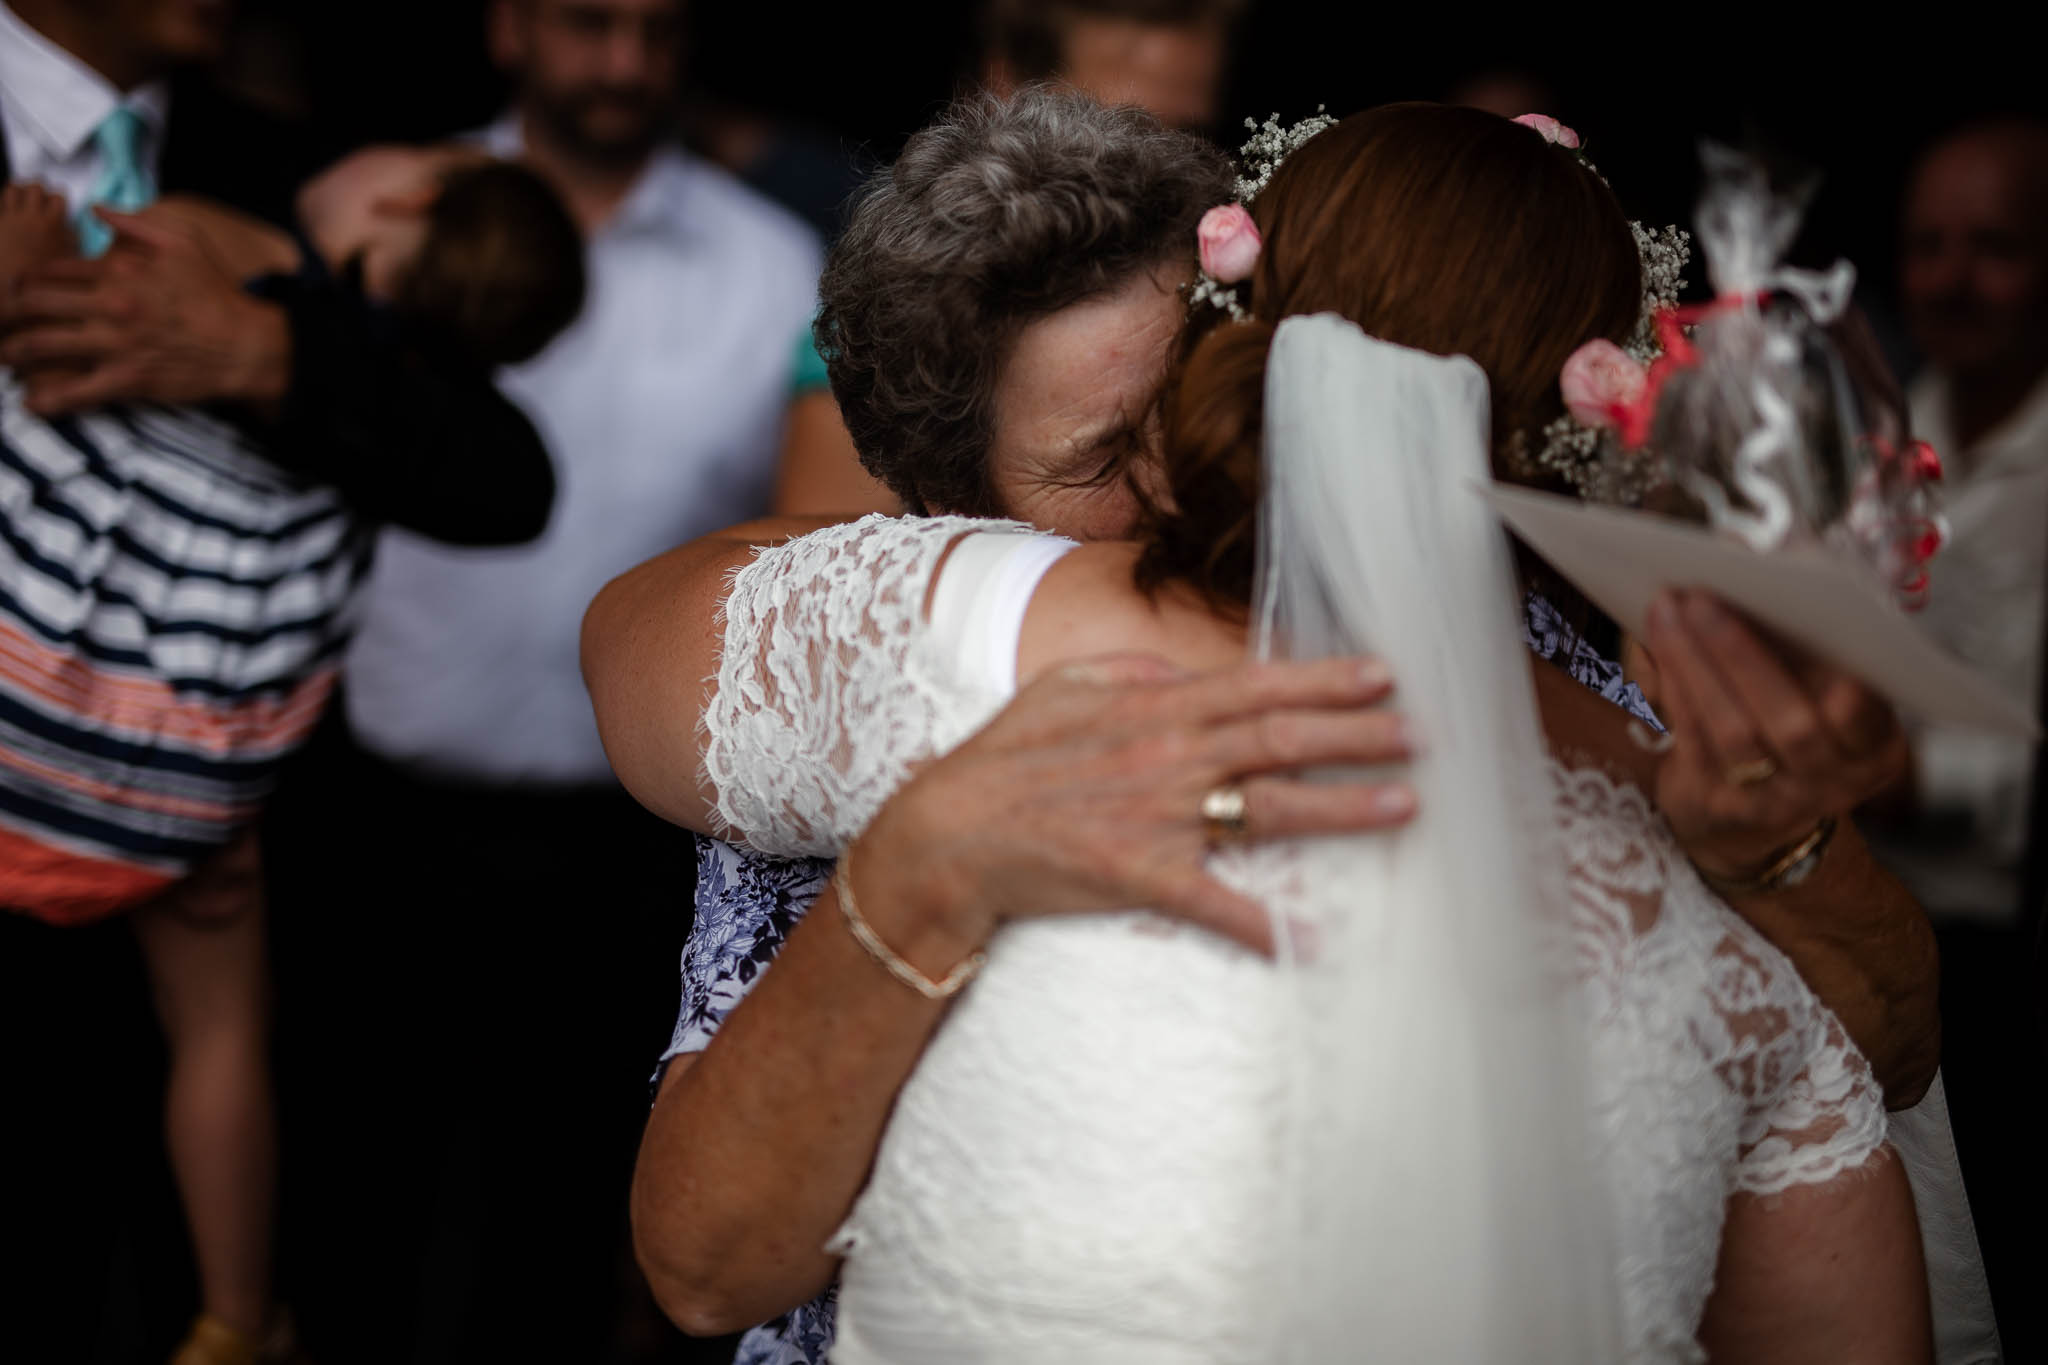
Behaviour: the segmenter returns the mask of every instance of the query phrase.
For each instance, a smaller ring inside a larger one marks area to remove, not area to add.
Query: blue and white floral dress
[[[781,859],[764,856],[717,840],[698,837],[695,917],[683,956],[680,1011],[672,1038],[660,1061],[701,1052],[783,946],[792,930],[829,882],[834,864],[824,859]],[[829,1288],[817,1298],[747,1332],[740,1343],[734,1365],[820,1365],[832,1341],[834,1291]]]

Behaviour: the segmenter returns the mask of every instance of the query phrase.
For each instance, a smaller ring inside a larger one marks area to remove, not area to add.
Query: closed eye
[[[1121,475],[1138,449],[1137,431],[1127,424],[1111,429],[1077,451],[1072,475],[1057,481],[1060,486],[1078,488],[1099,486],[1110,482]]]

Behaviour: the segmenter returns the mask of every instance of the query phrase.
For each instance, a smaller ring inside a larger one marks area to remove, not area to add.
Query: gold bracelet
[[[1763,874],[1748,880],[1724,879],[1699,868],[1701,879],[1713,890],[1724,897],[1749,896],[1771,892],[1797,885],[1806,880],[1819,864],[1836,830],[1838,820],[1830,815],[1822,819],[1813,831],[1778,857]]]
[[[861,915],[848,876],[850,858],[842,857],[832,880],[840,907],[852,935],[862,948],[894,977],[927,999],[940,1000],[952,997],[979,973],[986,961],[986,953],[977,950],[939,981],[933,981],[903,959],[886,945]]]

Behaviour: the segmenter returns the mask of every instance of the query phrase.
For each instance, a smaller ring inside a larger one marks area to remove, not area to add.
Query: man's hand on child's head
[[[211,257],[199,235],[184,224],[146,221],[136,215],[99,211],[118,234],[114,248],[98,260],[61,259],[32,270],[0,302],[0,362],[25,377],[28,407],[42,415],[59,415],[115,402],[152,402],[177,405],[224,401],[266,406],[281,402],[290,379],[290,328],[281,307],[253,297]]]

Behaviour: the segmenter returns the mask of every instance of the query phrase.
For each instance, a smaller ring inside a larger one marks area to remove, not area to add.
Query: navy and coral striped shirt
[[[128,407],[47,422],[26,412],[15,377],[0,369],[0,906],[58,923],[78,923],[127,909],[181,876],[252,820],[286,757],[310,734],[336,682],[351,600],[368,562],[372,536],[331,489],[308,486],[269,463],[233,428],[198,412]]]

